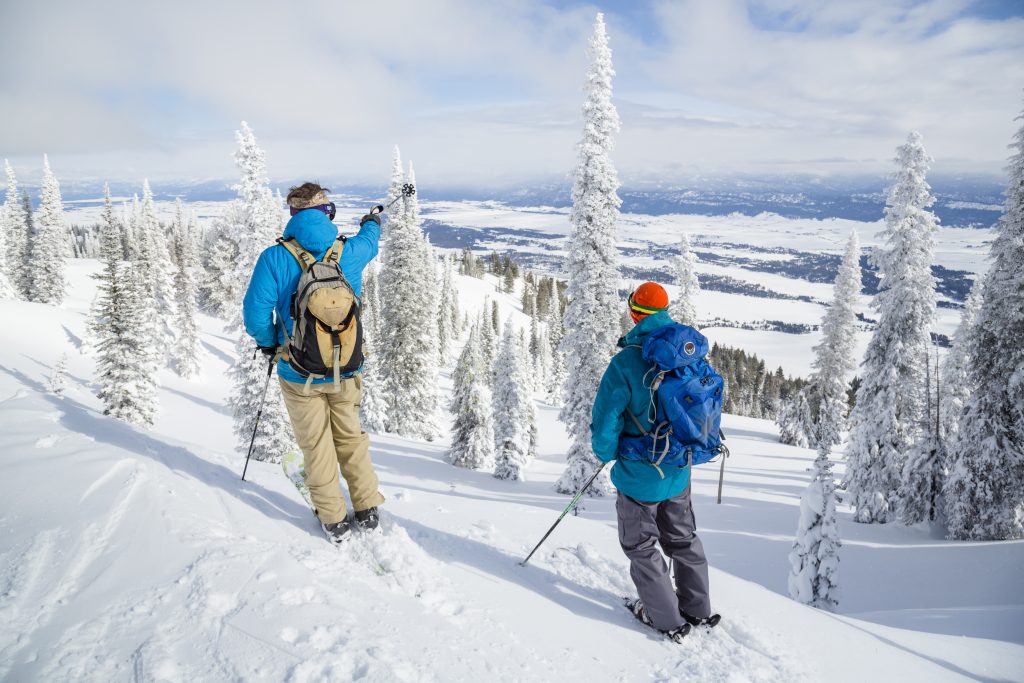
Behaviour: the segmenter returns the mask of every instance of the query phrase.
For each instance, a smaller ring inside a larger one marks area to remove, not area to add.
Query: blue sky
[[[936,170],[999,173],[1024,100],[1024,2],[987,0],[653,0],[635,2],[402,0],[362,3],[310,0],[301,4],[251,1],[141,3],[118,0],[39,2],[16,0],[0,4],[0,150],[28,180],[37,174],[45,151],[58,175],[71,179],[137,180],[231,178],[234,129],[246,119],[266,149],[272,178],[313,176],[357,183],[380,183],[387,174],[393,144],[415,161],[421,181],[442,184],[519,184],[563,179],[572,169],[580,127],[586,45],[597,10],[605,12],[616,69],[615,98],[623,121],[614,156],[623,180],[672,182],[709,174],[784,173],[858,174],[886,172],[894,149],[912,129],[922,131]]]

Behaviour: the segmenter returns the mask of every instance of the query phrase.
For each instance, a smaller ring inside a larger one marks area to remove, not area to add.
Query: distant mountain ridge
[[[884,177],[842,178],[823,178],[811,176],[770,176],[762,178],[744,177],[701,178],[679,183],[644,183],[624,186],[620,191],[623,212],[653,215],[680,214],[713,215],[774,213],[788,218],[839,218],[862,221],[875,221],[882,218],[888,180]],[[1006,182],[999,177],[975,175],[936,176],[930,179],[937,201],[934,210],[943,226],[989,228],[999,218]],[[514,206],[540,206],[567,207],[571,202],[569,181],[511,188],[425,187],[423,199],[439,201],[495,201]],[[216,178],[197,181],[152,183],[157,199],[180,197],[188,201],[212,201],[233,199],[236,192],[231,183]],[[65,201],[92,199],[102,196],[102,183],[97,181],[61,181]],[[342,184],[324,180],[335,193],[376,201],[385,194],[385,186]],[[112,182],[111,191],[114,196],[129,196],[142,191],[140,183]],[[272,184],[284,193],[295,181]],[[30,193],[37,189],[29,185]]]

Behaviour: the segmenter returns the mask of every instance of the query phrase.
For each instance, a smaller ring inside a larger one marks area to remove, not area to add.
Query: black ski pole
[[[603,470],[607,463],[603,463],[574,496],[566,508],[525,559],[518,564],[525,566],[532,556],[548,537],[562,520],[576,505],[586,490],[590,487],[597,477]]]
[[[259,422],[266,399],[266,397],[276,358],[276,356],[271,358],[268,364],[267,376],[259,409],[257,413],[254,425],[253,433],[247,455],[242,475],[242,481],[245,481],[247,469],[253,449]]]

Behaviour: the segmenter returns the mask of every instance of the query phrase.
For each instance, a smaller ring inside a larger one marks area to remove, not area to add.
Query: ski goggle
[[[309,209],[315,209],[323,212],[333,221],[336,215],[336,206],[334,202],[327,204],[304,208],[290,207],[290,215],[294,216],[301,211]]]

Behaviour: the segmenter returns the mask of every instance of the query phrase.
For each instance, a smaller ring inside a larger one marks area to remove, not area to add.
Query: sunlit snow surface
[[[0,302],[5,327],[0,340],[0,429],[4,472],[0,488],[0,681],[428,680],[545,681],[551,680],[858,681],[1020,680],[1024,665],[1024,543],[949,543],[925,527],[854,525],[846,505],[839,506],[842,546],[840,614],[832,616],[795,603],[785,596],[789,552],[813,452],[777,444],[775,427],[766,421],[728,416],[724,424],[731,450],[722,505],[716,505],[717,466],[697,468],[694,486],[695,516],[710,560],[713,604],[726,616],[720,627],[674,646],[638,625],[620,604],[633,590],[616,536],[612,499],[587,499],[579,516],[568,516],[526,568],[517,565],[568,502],[551,490],[561,468],[567,441],[553,408],[539,404],[539,459],[530,464],[527,482],[497,481],[485,472],[458,470],[443,462],[446,442],[424,443],[371,434],[372,454],[386,499],[381,532],[333,549],[277,465],[254,463],[244,484],[224,398],[232,343],[217,321],[203,317],[203,379],[188,383],[162,371],[161,414],[153,431],[141,431],[102,416],[93,384],[93,359],[81,353],[95,261],[70,263],[71,294],[61,309],[20,302]],[[712,340],[739,344],[797,371],[814,336],[712,329]],[[461,278],[460,301],[472,311],[489,295],[521,324],[517,296],[494,293],[493,282]],[[65,351],[69,354],[67,395],[56,398],[43,389],[51,368]],[[849,225],[838,225],[819,239],[838,251]],[[738,296],[736,313],[772,302]],[[447,370],[441,388],[451,389]]]

